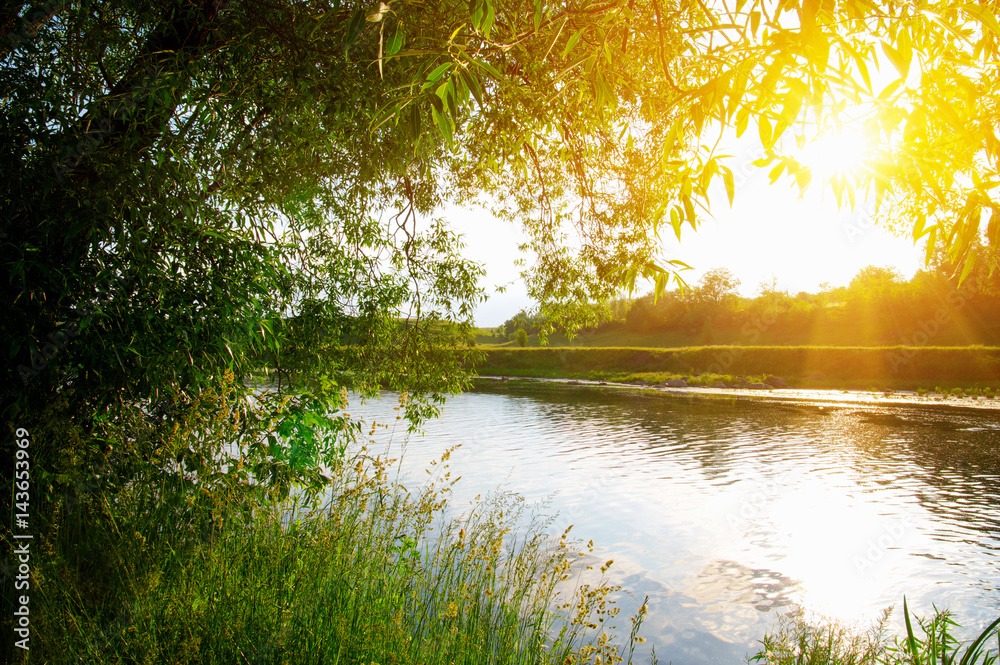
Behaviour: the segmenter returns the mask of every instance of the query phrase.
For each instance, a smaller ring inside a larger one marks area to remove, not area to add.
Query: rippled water
[[[770,400],[711,397],[533,383],[483,383],[478,390],[448,400],[442,416],[406,442],[405,471],[419,472],[450,445],[463,444],[452,458],[452,471],[463,476],[457,487],[457,502],[504,486],[534,501],[549,498],[548,513],[558,513],[553,532],[572,524],[575,537],[596,542],[599,560],[615,559],[609,578],[640,600],[648,594],[650,613],[642,632],[662,663],[740,663],[774,623],[776,612],[793,605],[846,621],[873,619],[888,605],[901,606],[904,593],[912,612],[929,615],[932,605],[951,608],[969,636],[1000,614],[1000,412],[941,406],[775,402]],[[351,410],[355,414],[391,421],[392,396]],[[622,614],[634,612],[638,602],[624,597]],[[402,432],[394,433],[393,446],[403,442]]]

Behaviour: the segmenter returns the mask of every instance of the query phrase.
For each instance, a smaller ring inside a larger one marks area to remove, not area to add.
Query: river
[[[533,501],[545,501],[544,512],[557,515],[551,528],[556,534],[572,523],[574,537],[595,542],[594,560],[615,559],[607,578],[632,596],[621,594],[622,615],[633,612],[647,594],[650,610],[642,631],[661,662],[678,664],[741,663],[780,614],[794,607],[861,626],[895,604],[893,627],[900,629],[904,593],[912,613],[929,616],[933,606],[952,609],[966,639],[1000,615],[1000,411],[933,404],[848,403],[822,399],[781,401],[740,396],[682,394],[534,382],[481,382],[476,390],[448,399],[441,417],[426,424],[423,435],[404,436],[402,425],[381,434],[390,446],[405,446],[402,470],[413,479],[449,446],[462,444],[451,458],[452,471],[463,476],[455,489],[455,506],[502,486]],[[380,401],[351,405],[352,414],[392,423],[396,396],[388,395]]]

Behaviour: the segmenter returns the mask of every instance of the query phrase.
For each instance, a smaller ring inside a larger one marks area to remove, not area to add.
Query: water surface
[[[780,401],[518,382],[484,382],[478,390],[449,399],[440,418],[425,425],[425,435],[408,437],[403,472],[420,473],[449,446],[462,444],[452,457],[452,471],[463,476],[456,488],[456,505],[503,486],[535,501],[547,499],[555,533],[572,524],[575,537],[596,542],[595,561],[616,560],[607,577],[639,599],[622,598],[622,613],[631,613],[648,594],[650,612],[642,632],[664,664],[740,663],[774,622],[777,613],[795,606],[845,621],[868,621],[893,604],[899,621],[904,593],[912,612],[929,615],[933,604],[953,610],[968,637],[1000,614],[1000,412],[938,405]],[[394,395],[380,401],[351,407],[351,413],[393,423]],[[402,426],[383,434],[397,447],[405,440]]]

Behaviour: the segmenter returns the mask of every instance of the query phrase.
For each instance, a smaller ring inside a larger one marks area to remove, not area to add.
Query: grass
[[[806,620],[800,612],[781,615],[776,631],[767,635],[761,642],[762,648],[749,659],[749,663],[763,663],[767,665],[996,665],[1000,656],[987,648],[987,642],[994,638],[1000,643],[1000,617],[989,625],[970,644],[961,644],[952,634],[957,625],[947,610],[936,610],[929,619],[916,619],[919,630],[915,629],[904,597],[904,615],[906,635],[889,639],[885,633],[891,610],[887,610],[865,633],[851,630],[838,623],[830,621],[815,623]]]
[[[483,347],[487,357],[477,369],[481,375],[564,378],[615,381],[636,381],[640,379],[655,383],[670,378],[690,377],[692,385],[710,385],[716,381],[733,382],[736,377],[755,378],[774,375],[786,380],[792,387],[893,390],[913,390],[935,386],[950,390],[958,388],[986,396],[985,389],[996,390],[1000,385],[1000,347],[876,347],[708,346],[665,349],[632,347],[537,347],[531,348]]]
[[[215,522],[198,521],[136,489],[113,496],[90,495],[51,538],[40,539],[38,557],[33,556],[31,661],[86,664],[190,663],[396,665],[415,663],[430,665],[631,663],[647,604],[621,626],[624,644],[619,646],[617,610],[608,598],[620,588],[603,583],[603,572],[580,570],[580,546],[565,533],[551,536],[516,494],[495,493],[460,515],[450,511],[448,500],[453,483],[445,452],[428,483],[407,488],[392,477],[393,461],[363,448],[332,471],[333,487],[324,500],[282,502],[271,496]],[[869,635],[857,635],[833,624],[818,626],[787,616],[779,630],[765,637],[753,661],[776,665],[814,663],[909,665],[997,665],[996,656],[984,651],[1000,622],[994,622],[972,646],[958,645],[950,633],[955,624],[945,611],[918,623],[923,635],[914,630],[904,601],[907,635],[891,642],[884,637],[885,618]]]
[[[630,657],[608,631],[596,635],[593,629],[609,625],[614,612],[606,597],[618,588],[599,583],[567,592],[564,587],[578,577],[578,547],[565,533],[554,539],[544,533],[544,523],[514,532],[526,508],[519,497],[500,493],[481,501],[468,515],[445,519],[451,479],[443,458],[437,480],[411,491],[390,478],[392,461],[363,450],[336,472],[333,491],[324,502],[261,503],[247,520],[234,519],[221,526],[198,531],[167,523],[150,530],[147,516],[138,515],[139,497],[119,496],[116,501],[103,501],[107,528],[89,533],[90,552],[102,552],[99,568],[86,569],[53,551],[36,570],[32,606],[32,660],[56,663],[304,663],[353,664],[616,663]],[[643,612],[632,618],[629,643],[634,644]]]

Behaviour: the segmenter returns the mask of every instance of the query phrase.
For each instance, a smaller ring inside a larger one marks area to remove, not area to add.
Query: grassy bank
[[[294,512],[263,502],[249,521],[193,531],[180,522],[153,524],[136,510],[142,503],[124,495],[103,504],[107,519],[64,554],[50,549],[33,574],[31,663],[180,663],[469,664],[620,662],[627,657],[614,640],[590,630],[609,616],[605,596],[616,588],[600,584],[562,598],[564,612],[555,611],[556,593],[577,576],[580,546],[563,536],[548,537],[538,524],[515,538],[510,535],[524,507],[516,496],[498,495],[486,500],[461,519],[443,520],[450,481],[439,475],[439,482],[409,491],[389,479],[390,462],[363,451],[337,471],[332,497],[325,507]],[[86,560],[73,558],[77,548],[90,552]]]
[[[631,661],[645,606],[630,620],[617,620],[607,595],[619,588],[600,584],[571,588],[580,568],[579,546],[563,535],[547,536],[543,524],[528,522],[523,501],[515,495],[497,493],[462,516],[444,519],[451,481],[444,456],[433,483],[409,491],[389,479],[393,462],[363,451],[338,469],[331,498],[321,509],[278,510],[275,503],[261,502],[248,522],[191,529],[189,521],[149,520],[136,497],[125,494],[102,504],[108,518],[74,544],[87,554],[75,559],[57,551],[58,539],[48,540],[33,576],[31,662],[88,664],[187,663],[397,665],[465,664],[604,665]],[[750,662],[911,665],[939,663],[942,644],[954,653],[956,646],[944,632],[953,627],[944,613],[924,623],[931,630],[889,641],[879,632],[876,639],[790,617],[764,639]],[[992,665],[996,659],[979,649],[963,664]],[[995,625],[984,635],[995,640]],[[601,634],[612,623],[620,627]]]
[[[759,378],[769,375],[778,376],[794,387],[862,389],[924,389],[966,387],[1000,387],[1000,347],[926,347],[706,346],[668,349],[617,347],[611,348],[567,347],[499,348],[483,347],[487,357],[478,370],[481,375],[533,377],[554,377],[617,381],[647,380],[656,382],[669,378],[689,377],[692,385],[706,385],[739,376]]]

